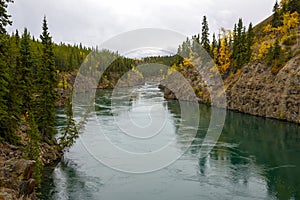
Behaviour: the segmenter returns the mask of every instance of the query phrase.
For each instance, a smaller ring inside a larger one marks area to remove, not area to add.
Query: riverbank
[[[6,200],[25,199],[39,199],[35,193],[36,181],[33,177],[33,173],[37,163],[33,160],[24,159],[25,154],[24,149],[26,144],[20,146],[16,146],[9,144],[5,142],[0,142],[0,199]],[[43,166],[47,166],[52,164],[61,159],[62,153],[59,148],[53,139],[53,144],[49,145],[50,144],[44,142],[39,144],[40,156],[40,160]]]
[[[224,83],[224,88],[226,93],[227,103],[227,109],[257,116],[287,121],[300,124],[300,54],[291,59],[277,74],[273,74],[269,67],[265,63],[259,62],[253,62],[247,65],[239,71],[233,76],[229,76],[223,79]],[[210,104],[210,96],[207,87],[201,79],[201,75],[192,68],[185,68],[183,74],[186,74],[186,78],[194,88],[197,95],[200,103]],[[177,90],[181,92],[177,96],[168,88],[164,87],[165,83],[174,84],[172,87],[180,87],[172,75],[163,81],[160,87],[164,92],[165,98],[170,99],[188,100],[184,92],[185,90]]]

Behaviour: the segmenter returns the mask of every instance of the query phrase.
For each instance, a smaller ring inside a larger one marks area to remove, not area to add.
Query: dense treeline
[[[169,68],[175,65],[175,66],[180,65],[183,61],[183,57],[179,55],[175,55],[171,56],[155,56],[147,57],[142,59],[137,62],[138,66],[137,65],[137,70],[142,73],[145,78],[155,79],[156,78],[163,78],[165,77],[167,73]]]
[[[84,48],[80,46],[72,46],[63,44],[55,45],[52,41],[48,28],[46,17],[43,21],[42,33],[39,40],[33,39],[26,27],[20,37],[18,30],[10,36],[5,32],[1,33],[1,70],[0,74],[2,83],[1,86],[1,103],[0,107],[1,117],[1,126],[0,137],[5,140],[11,143],[18,143],[20,138],[16,133],[22,120],[28,122],[33,118],[38,128],[39,133],[45,141],[50,141],[56,132],[54,128],[55,116],[55,103],[57,99],[56,90],[58,81],[57,78],[58,73],[62,71],[70,72],[80,67],[85,56],[89,53],[90,49]],[[4,32],[5,24],[1,24]],[[7,20],[10,18],[7,14]]]
[[[204,49],[213,60],[215,62],[217,69],[223,77],[236,72],[252,60],[256,60],[265,61],[271,68],[273,73],[276,74],[281,68],[285,62],[293,56],[292,48],[297,39],[299,20],[300,4],[299,0],[282,0],[280,4],[276,1],[275,5],[274,5],[272,18],[268,23],[268,25],[263,24],[264,30],[259,30],[260,26],[254,28],[251,22],[246,29],[241,17],[234,26],[233,30],[226,30],[222,28],[217,36],[214,32],[212,36],[212,41],[209,40],[210,36],[208,24],[206,16],[203,17],[201,34],[195,35],[191,38],[187,38],[178,49],[178,54],[186,58],[191,58]],[[200,45],[203,49],[198,49]]]
[[[36,161],[34,176],[38,185],[40,180],[42,166],[40,154],[40,144],[45,142],[51,145],[54,143],[53,137],[56,135],[55,122],[55,113],[57,98],[58,74],[63,71],[70,72],[78,68],[87,54],[91,51],[91,49],[74,45],[74,46],[62,44],[58,45],[54,44],[48,28],[46,17],[44,17],[42,24],[40,39],[35,39],[25,27],[21,34],[16,30],[11,36],[6,32],[6,26],[12,24],[7,9],[8,4],[14,2],[11,0],[1,0],[0,3],[0,141],[4,141],[18,146],[24,150],[24,158]]]
[[[200,45],[206,52],[208,54],[206,55],[211,57],[217,65],[220,72],[223,75],[231,70],[234,72],[250,61],[252,51],[251,48],[253,44],[253,37],[254,37],[252,24],[250,23],[247,30],[243,23],[242,19],[240,18],[237,24],[234,25],[234,30],[232,31],[222,28],[217,38],[215,33],[213,33],[212,40],[210,43],[209,37],[210,33],[206,16],[204,15],[202,25],[202,32],[200,38],[200,34],[192,36],[192,39],[188,38],[186,40],[178,49],[178,54],[186,58],[189,58],[200,52],[201,53]]]
[[[53,43],[53,52],[54,56],[55,68],[59,72],[71,72],[79,68],[83,61],[86,57],[93,49],[91,48],[83,47],[81,44],[77,45],[78,44],[72,45],[63,43],[57,44]],[[42,44],[41,40],[37,39],[36,39],[32,36],[30,36],[30,34],[27,29],[27,31],[29,35],[31,50],[35,57],[37,57],[41,55]],[[20,40],[19,31],[17,30],[10,36],[9,37],[11,50],[15,52],[18,52],[18,41]],[[12,42],[15,41],[16,43]]]

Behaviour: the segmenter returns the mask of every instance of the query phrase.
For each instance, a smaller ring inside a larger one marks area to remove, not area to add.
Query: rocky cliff
[[[300,54],[291,59],[276,75],[272,73],[270,68],[265,63],[253,62],[244,67],[241,71],[233,76],[230,76],[224,79],[224,85],[226,93],[227,103],[227,108],[231,110],[237,111],[253,115],[277,119],[284,120],[300,124]],[[210,98],[209,91],[203,81],[201,81],[200,74],[190,69],[188,69],[183,72],[198,96],[198,101],[201,103],[210,103]],[[171,81],[173,76],[169,76],[167,80],[163,80],[160,87],[164,90],[165,98],[172,99],[189,100],[185,94],[185,92],[180,92],[175,95],[171,88],[179,88],[175,81]],[[174,85],[166,87],[166,82],[173,82]],[[201,90],[197,91],[199,87]]]
[[[226,95],[227,93],[227,105],[229,109],[238,111],[254,115],[290,121],[291,122],[300,123],[300,55],[291,59],[275,76],[265,64],[257,62],[250,64],[244,67],[238,79],[227,86]]]
[[[36,183],[32,176],[34,169],[35,165],[35,161],[29,160],[24,159],[24,153],[22,147],[18,147],[11,145],[7,143],[0,142],[0,200],[13,200],[34,199],[38,199],[35,193],[35,189]],[[40,150],[41,160],[44,165],[48,165],[52,163],[61,158],[61,154],[58,150],[55,145],[50,146],[50,145],[46,143],[42,143],[40,146]]]

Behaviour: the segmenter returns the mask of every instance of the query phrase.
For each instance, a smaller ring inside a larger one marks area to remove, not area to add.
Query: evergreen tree
[[[7,98],[10,91],[9,90],[9,82],[10,80],[9,67],[7,64],[7,59],[6,61],[7,55],[7,48],[8,50],[7,43],[8,37],[4,34],[0,34],[0,137],[1,137],[7,140],[10,140],[8,133],[9,130],[8,130],[7,126],[10,119],[10,117],[8,111],[8,107],[7,102],[8,104],[8,100]]]
[[[237,48],[238,39],[237,30],[237,24],[234,24],[233,37],[233,51],[232,58],[235,59],[237,54],[238,49]]]
[[[68,125],[62,129],[63,132],[61,137],[57,140],[59,140],[59,143],[62,149],[70,148],[75,142],[78,137],[79,137],[79,133],[77,128],[75,120],[73,119],[73,115],[72,104],[70,98],[71,97],[68,97],[65,108],[65,113],[67,117],[66,124]]]
[[[6,33],[6,26],[12,24],[12,21],[10,21],[10,15],[7,14],[7,9],[8,3],[14,2],[11,0],[0,0],[0,137],[11,143],[16,143],[18,139],[17,134],[16,136],[15,129],[16,125],[15,118],[12,114],[10,107],[12,104],[10,97],[10,95],[13,91],[10,90],[10,86],[12,80],[10,72],[10,58],[9,37]]]
[[[200,43],[205,50],[209,53],[210,53],[210,48],[209,33],[209,29],[207,20],[206,16],[203,16],[202,27],[201,41]]]
[[[16,30],[15,37],[15,43],[18,47],[19,46],[20,38],[18,31],[19,30]]]
[[[277,1],[278,0],[276,0],[275,4],[273,8],[273,15],[272,22],[272,26],[276,28],[280,26],[281,26],[281,22],[279,9],[279,5]]]
[[[212,43],[210,51],[211,56],[212,56],[214,55],[214,51],[216,47],[217,49],[218,43],[216,39],[215,33],[213,33]]]
[[[48,27],[46,17],[44,17],[43,22],[43,30],[40,36],[41,41],[42,45],[42,53],[41,64],[37,72],[38,83],[37,90],[38,88],[39,97],[37,101],[38,102],[37,119],[39,129],[45,140],[51,139],[55,135],[56,131],[54,127],[55,123],[55,107],[57,96],[55,89],[57,85],[57,73],[56,75],[54,56],[52,39],[48,30]]]
[[[289,11],[290,11],[290,13],[298,12],[300,15],[300,1],[298,0],[291,0],[289,1],[287,6]]]
[[[6,29],[5,29],[7,25],[11,25],[12,23],[12,22],[9,18],[11,17],[7,12],[8,3],[12,3],[14,1],[12,0],[0,0],[0,34],[6,34]]]
[[[192,51],[194,52],[198,52],[199,50],[199,48],[198,48],[200,44],[200,43],[199,39],[197,35],[193,35],[195,36],[192,36]]]
[[[276,39],[274,45],[273,45],[268,49],[267,58],[267,63],[271,68],[272,66],[272,73],[276,74],[280,69],[282,66],[284,62],[284,55],[278,39]]]
[[[181,47],[181,52],[180,56],[181,56],[185,58],[189,58],[190,54],[190,52],[192,49],[191,42],[189,38],[187,38],[186,41],[184,41]]]
[[[25,27],[21,40],[20,55],[20,64],[17,68],[17,72],[16,77],[18,90],[17,91],[22,103],[22,114],[26,114],[29,111],[32,100],[32,71],[31,69],[33,65],[33,60],[31,51],[30,40],[30,35]]]
[[[247,53],[246,30],[245,32],[246,28],[243,26],[243,22],[241,18],[240,17],[238,24],[239,25],[235,25],[234,32],[234,37],[233,52],[232,56],[235,61],[234,71],[237,69],[239,69],[244,66],[243,65],[247,63]]]
[[[247,35],[246,45],[247,45],[246,55],[246,59],[245,61],[247,64],[250,60],[252,55],[252,47],[254,38],[254,34],[253,30],[252,23],[250,23],[248,28]]]
[[[28,127],[26,131],[26,135],[27,145],[25,149],[25,157],[26,159],[35,160],[36,162],[34,169],[33,176],[33,177],[36,181],[37,187],[40,188],[41,180],[43,165],[39,158],[40,158],[39,141],[41,141],[40,135],[39,134],[38,127],[35,121],[34,113],[33,112],[29,112],[27,119],[28,121]]]

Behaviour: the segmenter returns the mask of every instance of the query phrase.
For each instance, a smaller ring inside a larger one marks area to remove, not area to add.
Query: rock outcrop
[[[290,121],[291,122],[300,123],[300,56],[291,59],[275,76],[271,71],[269,67],[262,63],[253,63],[244,67],[238,80],[230,85],[226,90],[227,96],[227,105],[229,109],[238,111],[254,115],[271,118]]]
[[[227,77],[224,81],[224,85],[226,93],[227,105],[227,109],[258,116],[277,119],[284,120],[300,124],[300,54],[290,60],[276,75],[272,73],[270,67],[263,63],[257,62],[251,63],[243,68],[241,72],[235,75],[235,77]],[[200,95],[196,93],[198,97],[198,101],[202,103],[206,103],[210,100],[208,87],[199,78],[199,74],[191,72],[191,70],[186,70],[184,73],[194,89],[199,87],[201,90]],[[170,99],[190,100],[186,97],[185,92],[180,92],[175,95],[171,88],[179,87],[174,80],[175,85],[166,87],[163,80],[161,86],[165,94],[165,98]]]
[[[36,162],[32,160],[27,160],[23,158],[24,154],[21,148],[11,145],[7,143],[0,143],[0,200],[8,200],[38,199],[35,193],[35,189],[36,183],[32,176]],[[61,154],[56,147],[50,145],[42,142],[41,147],[41,159],[44,165],[50,164],[57,160],[61,158]]]

